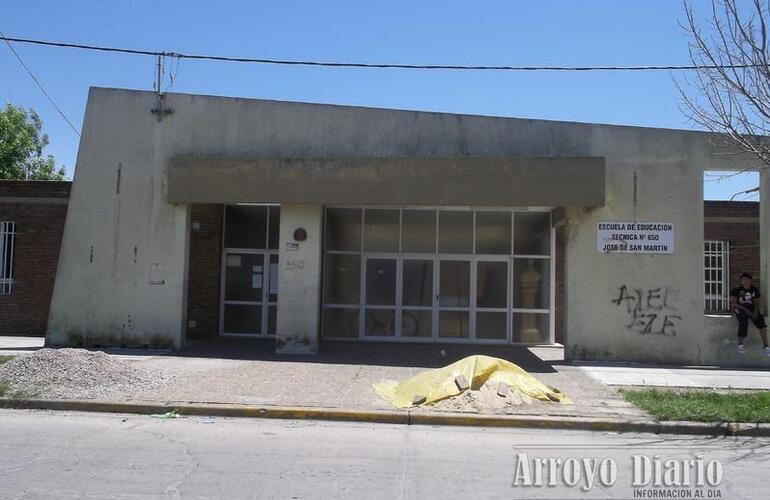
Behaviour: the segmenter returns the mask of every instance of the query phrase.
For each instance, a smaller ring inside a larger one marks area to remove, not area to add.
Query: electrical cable
[[[29,75],[37,85],[45,96],[78,137],[80,137],[80,133],[45,89],[38,79],[31,70],[24,62],[20,56],[13,47],[10,42],[14,40],[8,38],[0,31],[0,39],[4,40],[9,48],[21,65],[22,65]]]
[[[7,42],[23,43],[47,46],[148,56],[172,57],[182,59],[281,65],[348,68],[399,69],[430,70],[495,71],[575,71],[579,72],[598,71],[675,71],[721,69],[725,68],[744,69],[764,66],[760,64],[718,65],[660,65],[614,66],[609,65],[595,66],[555,66],[551,65],[537,66],[483,65],[410,64],[388,63],[331,62],[304,60],[290,60],[208,55],[133,49],[42,40],[1,36]]]

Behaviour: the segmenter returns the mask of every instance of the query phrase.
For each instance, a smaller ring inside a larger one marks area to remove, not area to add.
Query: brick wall
[[[214,336],[218,334],[220,298],[221,268],[221,257],[223,205],[192,205],[189,258],[188,291],[188,325],[187,334],[189,338]]]
[[[46,327],[57,267],[71,182],[65,181],[59,182],[33,181],[0,181],[0,221],[16,222],[16,232],[13,268],[14,282],[11,295],[0,295],[0,334],[5,335],[45,336]]]
[[[737,285],[741,273],[745,271],[753,275],[755,285],[759,287],[760,280],[759,223],[759,202],[752,202],[705,201],[704,206],[704,240],[730,241],[730,287]]]

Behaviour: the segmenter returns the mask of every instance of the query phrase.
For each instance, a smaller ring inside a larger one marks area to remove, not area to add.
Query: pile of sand
[[[492,383],[487,383],[476,389],[468,389],[460,394],[437,402],[429,407],[437,410],[457,412],[478,412],[483,413],[496,412],[500,412],[506,408],[534,404],[535,400],[515,389],[508,389],[504,396],[498,395],[498,384]]]
[[[82,349],[42,349],[31,354],[18,356],[0,366],[0,383],[7,385],[6,396],[15,397],[63,399],[97,399],[115,391],[131,391],[156,387],[168,383],[173,377],[161,370],[141,368],[134,362],[121,360],[102,352],[93,352]]]

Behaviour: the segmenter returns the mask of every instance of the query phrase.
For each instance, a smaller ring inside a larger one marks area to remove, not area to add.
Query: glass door
[[[401,336],[408,338],[433,338],[434,310],[434,261],[430,259],[405,258],[402,262],[401,315]]]
[[[224,321],[224,333],[235,334],[262,334],[262,323],[265,277],[264,269],[265,253],[248,253],[242,252],[227,252],[225,259]]]
[[[325,211],[322,324],[321,334],[326,339],[341,339],[538,344],[552,342],[553,319],[552,301],[553,234],[549,212],[541,209],[440,207],[327,207]]]
[[[439,285],[437,319],[438,337],[444,339],[466,339],[471,337],[470,313],[471,309],[471,259],[439,259]]]
[[[222,304],[220,326],[220,333],[226,335],[274,335],[276,331],[276,323],[278,284],[278,235],[280,210],[279,206],[255,205],[227,205],[225,209],[222,282]]]
[[[361,319],[364,337],[392,337],[396,335],[396,309],[397,259],[389,258],[367,257],[365,261],[365,275],[364,314]]]

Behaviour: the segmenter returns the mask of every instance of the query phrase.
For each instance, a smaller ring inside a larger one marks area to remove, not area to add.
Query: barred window
[[[729,309],[729,241],[706,240],[704,243],[704,261],[705,311],[725,311]]]
[[[12,290],[13,280],[13,265],[15,234],[15,222],[0,222],[0,294],[10,294]]]

